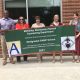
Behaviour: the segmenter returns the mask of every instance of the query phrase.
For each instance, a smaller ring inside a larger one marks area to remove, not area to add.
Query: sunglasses
[[[18,19],[21,20],[25,20],[23,19]]]

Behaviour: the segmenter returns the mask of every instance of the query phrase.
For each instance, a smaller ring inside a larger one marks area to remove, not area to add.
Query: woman
[[[63,23],[59,22],[59,15],[57,14],[55,14],[53,18],[53,21],[50,25],[50,27],[56,27],[63,26]],[[56,52],[53,52],[53,62],[55,62],[55,58]],[[60,53],[60,60],[62,64],[62,52],[58,52]]]
[[[80,21],[78,13],[74,13],[73,15],[73,19],[70,21],[69,25],[74,25],[76,28],[76,50],[78,57],[77,58],[77,62],[79,62],[80,50]]]
[[[25,29],[29,29],[29,24],[25,22],[25,20],[21,15],[18,20],[18,23],[16,25],[16,29],[19,30]]]
[[[25,20],[22,16],[20,16],[16,25],[16,30],[29,29],[29,24],[26,23]],[[20,56],[17,56],[17,62],[21,62],[21,60]],[[24,56],[24,61],[27,61],[27,56]]]
[[[50,25],[50,27],[54,27],[61,26],[64,24],[60,22],[59,21],[59,15],[57,14],[55,14],[53,18],[53,21]]]
[[[40,16],[36,16],[35,19],[36,22],[33,24],[31,28],[42,28],[46,26],[44,24],[40,22]]]
[[[41,24],[40,16],[35,16],[35,22],[36,23],[32,24],[31,28],[44,28],[45,26],[42,22]],[[41,54],[37,54],[37,57],[41,63],[42,60],[42,55]]]

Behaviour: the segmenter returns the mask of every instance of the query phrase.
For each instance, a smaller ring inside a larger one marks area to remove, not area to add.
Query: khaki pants
[[[7,55],[8,51],[7,53],[7,47],[5,37],[4,35],[0,35],[1,41],[2,52],[3,60],[7,60]]]
[[[7,54],[8,54],[6,42],[5,37],[5,35],[0,35],[1,41],[2,52],[3,60],[7,61]],[[13,56],[10,55],[9,57],[10,61],[13,61]]]

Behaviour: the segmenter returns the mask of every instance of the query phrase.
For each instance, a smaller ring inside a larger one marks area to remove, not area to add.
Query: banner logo
[[[68,36],[66,37],[61,37],[61,46],[62,50],[75,50],[75,37],[73,36]]]

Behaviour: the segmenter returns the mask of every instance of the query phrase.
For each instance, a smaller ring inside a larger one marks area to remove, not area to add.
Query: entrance
[[[5,0],[5,7],[8,11],[9,9],[10,15],[10,17],[14,19],[18,19],[19,16],[22,16],[28,19],[30,26],[34,23],[35,20],[34,19],[35,16],[40,16],[41,17],[41,21],[47,26],[49,26],[52,21],[52,19],[54,14],[59,14],[60,16],[60,5],[61,7],[60,3],[61,5],[61,0],[56,0],[58,1],[54,0],[33,0],[35,1],[31,0]],[[26,3],[27,1],[27,5]]]

